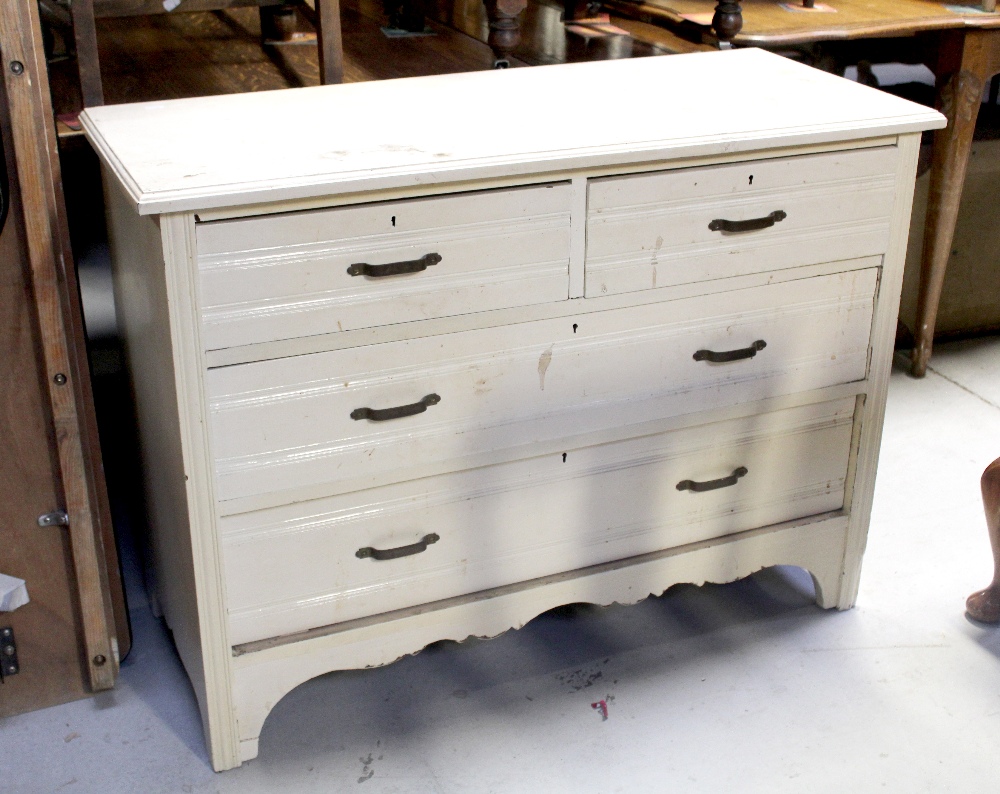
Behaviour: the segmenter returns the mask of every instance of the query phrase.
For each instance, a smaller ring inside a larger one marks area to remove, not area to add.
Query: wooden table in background
[[[864,40],[913,38],[912,58],[927,65],[937,77],[937,106],[948,119],[947,127],[935,133],[929,198],[925,229],[912,366],[913,376],[923,377],[930,358],[938,307],[954,234],[977,116],[986,81],[1000,71],[1000,14],[982,12],[979,1],[950,6],[926,0],[827,0],[835,12],[787,10],[778,0],[743,0],[743,28],[731,42],[737,46],[754,46],[776,50],[826,42],[860,42]],[[715,6],[715,0],[609,0],[604,4],[616,11],[673,28],[706,32]],[[869,41],[867,59],[879,61],[881,42]],[[894,48],[889,61],[898,58],[899,47]]]

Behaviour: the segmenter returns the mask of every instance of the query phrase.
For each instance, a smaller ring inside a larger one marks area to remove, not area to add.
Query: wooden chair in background
[[[991,623],[1000,622],[1000,457],[986,468],[981,479],[981,489],[988,530],[994,559],[994,577],[990,586],[971,595],[967,601],[966,608],[969,616],[979,621]]]
[[[248,6],[260,7],[262,31],[265,35],[276,26],[276,16],[284,9],[294,9],[307,18],[316,30],[321,84],[341,83],[343,79],[343,52],[339,0],[315,0],[315,8],[301,0],[166,0],[74,0],[70,6],[84,108],[104,105],[96,31],[96,19],[169,13],[201,12]]]

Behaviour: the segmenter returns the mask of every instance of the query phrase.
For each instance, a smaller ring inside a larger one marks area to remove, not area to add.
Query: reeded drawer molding
[[[884,257],[878,255],[721,279],[677,285],[661,289],[624,293],[583,300],[567,300],[551,303],[501,309],[420,321],[247,345],[206,352],[204,360],[208,369],[212,369],[425,337],[521,324],[560,317],[571,318],[571,323],[592,313],[656,303],[667,304],[674,301],[833,274],[880,267]]]
[[[381,203],[198,225],[199,270],[204,344],[208,350],[459,314],[563,300],[568,297],[570,242],[570,185],[555,184]],[[441,260],[420,272],[381,277],[349,275],[347,267],[362,262],[374,265],[418,260],[433,253]]]
[[[442,476],[332,499],[224,518],[221,523],[233,643],[238,644],[630,556],[841,508],[856,401],[847,399],[567,452],[565,460],[557,455]],[[395,547],[410,544],[433,531],[441,538],[422,553],[381,563],[354,556],[359,547]],[[712,481],[742,465],[748,471],[734,485],[698,494],[675,488],[682,480]]]
[[[671,302],[536,322],[224,368],[206,373],[220,510],[228,513],[225,501],[272,493],[279,504],[284,493],[323,483],[335,494],[340,482],[371,476],[373,483],[421,476],[425,465],[449,461],[458,469],[466,457],[548,439],[579,434],[864,379],[877,273],[876,269],[838,274]],[[382,422],[351,420],[352,411],[362,406],[377,408],[411,404],[432,393],[441,401],[418,415]],[[695,350],[742,348],[762,338],[768,345],[752,359],[721,364],[693,360]]]
[[[896,148],[881,148],[790,157],[766,161],[593,180],[589,186],[585,295],[589,298],[813,264],[826,261],[884,253],[888,244],[895,187]],[[739,232],[712,231],[709,224],[716,219],[736,221],[767,217],[778,210],[785,215],[768,228]]]

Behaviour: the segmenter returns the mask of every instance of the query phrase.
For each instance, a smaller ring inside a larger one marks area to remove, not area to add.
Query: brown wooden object
[[[302,0],[186,0],[175,13],[200,12],[251,6],[260,7],[262,31],[269,26],[269,10],[274,6],[295,6],[316,28],[321,82],[325,84],[342,82],[344,73],[339,0],[315,0],[315,11]],[[158,14],[166,13],[163,4],[157,0],[73,0],[72,12],[80,82],[84,108],[98,106],[104,103],[96,31],[96,19]]]
[[[992,623],[1000,622],[1000,457],[985,469],[981,479],[981,490],[988,531],[994,559],[994,577],[990,586],[971,595],[967,600],[966,608],[969,615],[979,621]]]
[[[510,53],[517,47],[521,40],[518,16],[523,12],[527,5],[527,0],[483,0],[489,21],[489,35],[488,42],[495,55],[495,68],[506,68],[509,64]]]
[[[339,0],[316,0],[316,13],[310,15],[317,33],[320,79],[322,84],[337,84],[343,82],[344,75],[342,33],[341,26],[341,14]],[[303,9],[310,8],[304,5]]]
[[[739,0],[719,0],[712,19],[712,26],[721,42],[729,42],[739,33],[743,26],[742,11]]]
[[[98,106],[104,104],[103,90],[100,72],[95,18],[93,0],[73,0],[70,8],[73,24],[73,29],[83,106]]]
[[[953,240],[972,142],[984,87],[988,79],[1000,71],[1000,30],[971,30],[967,31],[948,31],[940,35],[939,56],[937,67],[939,109],[948,119],[948,127],[935,133],[916,318],[915,341],[912,357],[912,374],[918,378],[924,375],[931,355],[936,319]]]
[[[0,570],[18,577],[19,570],[3,570],[9,562],[25,571],[30,594],[44,611],[51,593],[68,584],[78,635],[73,637],[77,668],[83,677],[78,687],[65,683],[66,692],[84,688],[94,692],[114,686],[120,651],[129,638],[101,465],[79,303],[60,180],[60,171],[37,5],[19,0],[0,0],[0,47],[4,86],[4,147],[8,158],[11,192],[18,197],[18,207],[8,218],[4,244],[4,298],[15,305],[4,307],[4,323],[18,323],[19,332],[12,332],[11,355],[3,358],[3,387],[11,393],[5,401],[4,423],[12,429],[0,437],[17,447],[0,455],[10,476],[0,477],[0,508],[10,506],[15,543],[0,545]],[[59,628],[66,625],[66,611],[45,613],[51,631],[41,640],[35,624],[23,625],[31,616],[30,604],[9,615],[0,612],[0,621],[11,620],[18,636],[35,637],[40,646],[59,643]],[[11,693],[26,679],[9,678],[0,710],[47,705],[43,690],[65,686],[52,681],[24,688],[30,694],[16,700]],[[39,528],[35,510],[67,512],[68,527]],[[58,563],[62,543],[73,565],[65,575],[45,564],[46,548]],[[29,323],[24,323],[25,309],[17,305],[21,295],[30,295]],[[34,662],[21,658],[26,677]],[[24,452],[30,446],[35,457]]]
[[[1000,14],[980,12],[973,6],[964,14],[932,0],[835,0],[836,13],[791,13],[774,0],[742,0],[743,29],[733,38],[732,44],[776,49],[824,42],[853,41],[921,36],[920,49],[929,55],[927,65],[936,73],[939,107],[949,121],[947,128],[935,132],[931,179],[931,193],[927,212],[911,372],[916,378],[924,376],[931,353],[936,317],[953,238],[983,85],[1000,70]],[[691,18],[706,15],[712,0],[606,0],[605,4],[622,12],[673,27],[691,26]],[[984,11],[995,11],[995,0],[983,2]],[[877,54],[882,44],[873,41],[870,51]]]

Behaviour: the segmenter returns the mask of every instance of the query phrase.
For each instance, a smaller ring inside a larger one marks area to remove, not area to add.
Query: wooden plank
[[[86,0],[93,5],[94,16],[99,19],[104,18],[154,15],[165,13],[163,0]],[[176,9],[176,13],[204,12],[238,7],[280,5],[276,0],[184,0]],[[74,0],[74,5],[81,1]]]
[[[36,321],[24,247],[20,197],[15,177],[4,199],[10,210],[0,238],[0,527],[4,536],[0,551],[0,572],[26,580],[31,602],[12,613],[0,613],[0,625],[14,628],[21,671],[5,681],[0,699],[0,718],[81,698],[87,693],[82,667],[72,579],[72,557],[63,527],[39,528],[36,517],[61,505],[57,462],[53,456],[54,432],[49,421]],[[15,167],[5,93],[0,82],[0,125],[8,174],[14,175]]]
[[[104,104],[93,0],[72,0],[71,9],[80,85],[85,108]]]
[[[341,14],[339,0],[316,0],[318,19],[316,26],[320,77],[323,84],[334,84],[343,82],[344,74],[344,56],[341,26]]]
[[[60,173],[37,6],[15,0],[0,0],[0,49],[4,54],[4,76],[13,124],[13,144],[17,167],[17,177],[24,207],[26,242],[45,364],[45,376],[54,425],[66,510],[70,517],[69,535],[75,569],[88,677],[92,690],[111,689],[117,676],[118,660],[113,644],[113,614],[106,562],[111,551],[105,547],[93,468],[93,449],[88,447],[87,425],[78,407],[92,402],[88,370],[77,341],[83,335],[78,316],[66,310],[67,300],[75,286],[60,179]],[[21,68],[9,68],[13,60],[21,63]]]

